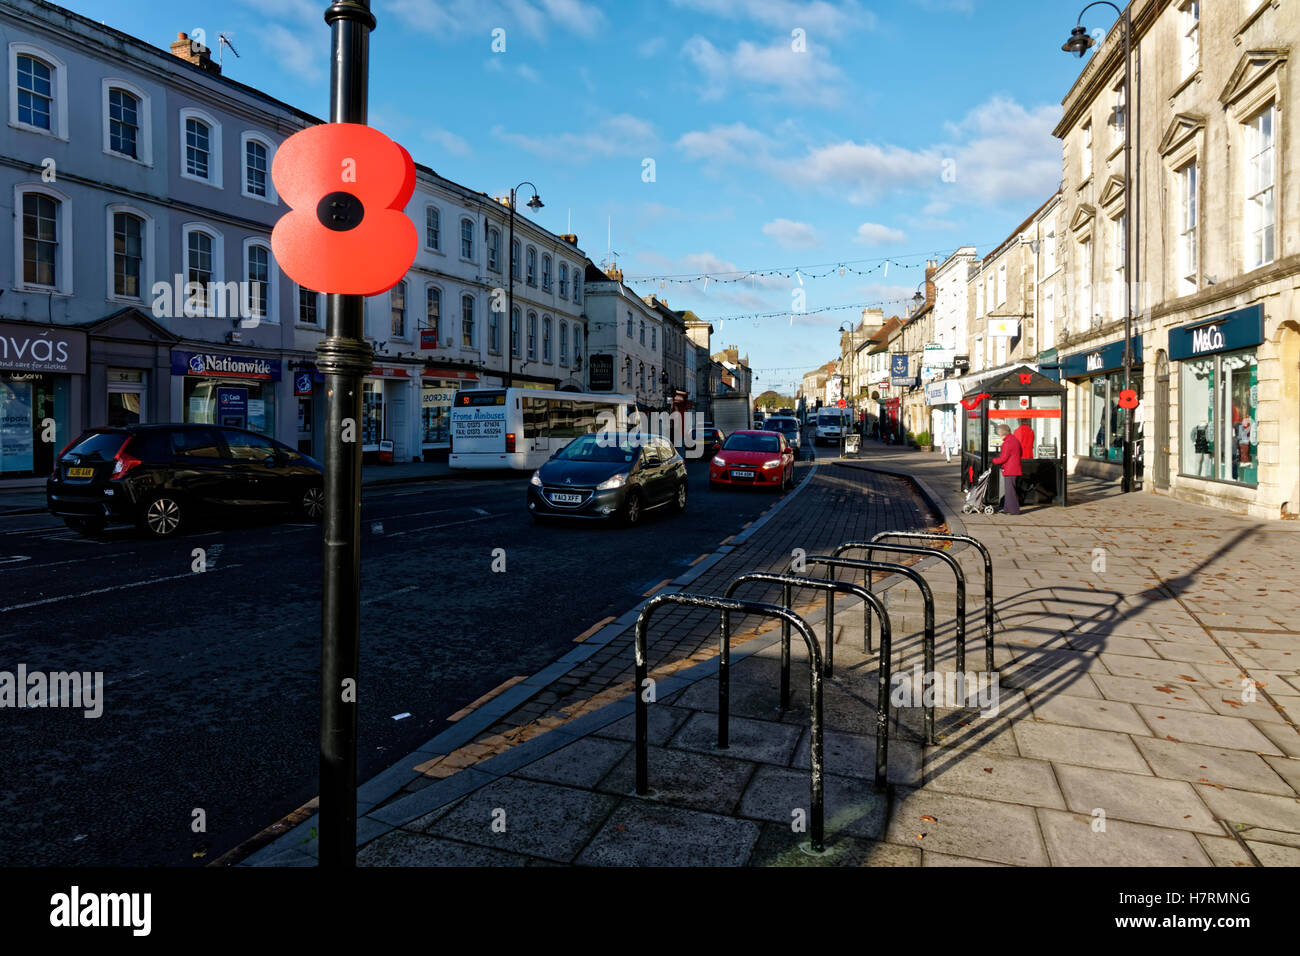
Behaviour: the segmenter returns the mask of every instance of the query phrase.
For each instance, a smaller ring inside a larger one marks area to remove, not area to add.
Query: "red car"
[[[773,487],[784,491],[794,486],[794,451],[781,433],[765,431],[738,431],[729,435],[710,464],[709,482],[712,489],[722,486],[758,486]]]

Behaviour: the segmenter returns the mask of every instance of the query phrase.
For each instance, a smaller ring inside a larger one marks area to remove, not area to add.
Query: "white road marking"
[[[360,603],[365,605],[389,599],[397,595],[413,591],[418,590],[419,585],[412,585],[381,595],[374,596],[364,599]]]
[[[484,509],[480,507],[474,507],[472,510],[476,513],[482,515],[487,515],[490,513]]]
[[[436,530],[449,527],[471,523],[479,522],[505,516],[504,514],[491,514],[481,517],[417,528],[391,534],[387,537],[396,537],[419,532]]]
[[[0,557],[0,564],[14,564],[31,560],[31,556],[27,555],[12,555],[10,556]]]
[[[0,613],[50,604],[72,599],[77,599],[95,595],[171,581],[195,577],[195,572],[189,572],[184,574],[175,575],[90,590],[76,594],[71,594],[8,606],[0,609]],[[217,573],[221,570],[228,570],[242,565],[233,564],[209,573]]]

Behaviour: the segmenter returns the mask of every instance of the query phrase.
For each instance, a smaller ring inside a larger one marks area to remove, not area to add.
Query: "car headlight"
[[[726,467],[726,462],[723,458],[719,457],[714,457],[711,464],[721,467]]]
[[[782,463],[781,458],[765,461],[763,467],[769,469],[780,467]]]
[[[542,482],[540,478],[540,471],[538,470],[533,473],[530,480],[530,484],[536,487],[542,487]]]
[[[616,489],[621,487],[625,484],[628,477],[628,473],[622,472],[612,476],[597,486],[596,490],[600,491]]]

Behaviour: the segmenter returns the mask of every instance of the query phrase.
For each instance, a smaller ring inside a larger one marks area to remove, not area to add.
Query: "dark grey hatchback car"
[[[316,521],[323,515],[323,468],[316,460],[256,432],[207,424],[171,424],[97,428],[85,432],[61,451],[46,485],[48,510],[82,533],[97,533],[110,523],[133,523],[151,537],[171,537],[200,517],[234,510],[282,510]]]
[[[534,518],[565,517],[594,519],[617,518],[630,525],[638,524],[646,511],[666,506],[680,512],[685,510],[687,494],[687,472],[685,463],[672,444],[660,437],[644,434],[616,436],[600,433],[579,436],[559,450],[533,474],[528,490],[528,508]]]

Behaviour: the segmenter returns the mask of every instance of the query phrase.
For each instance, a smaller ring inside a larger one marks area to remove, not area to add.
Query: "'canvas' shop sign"
[[[13,323],[0,323],[0,369],[16,371],[84,374],[86,370],[86,337],[84,332],[72,329],[44,327]]]

